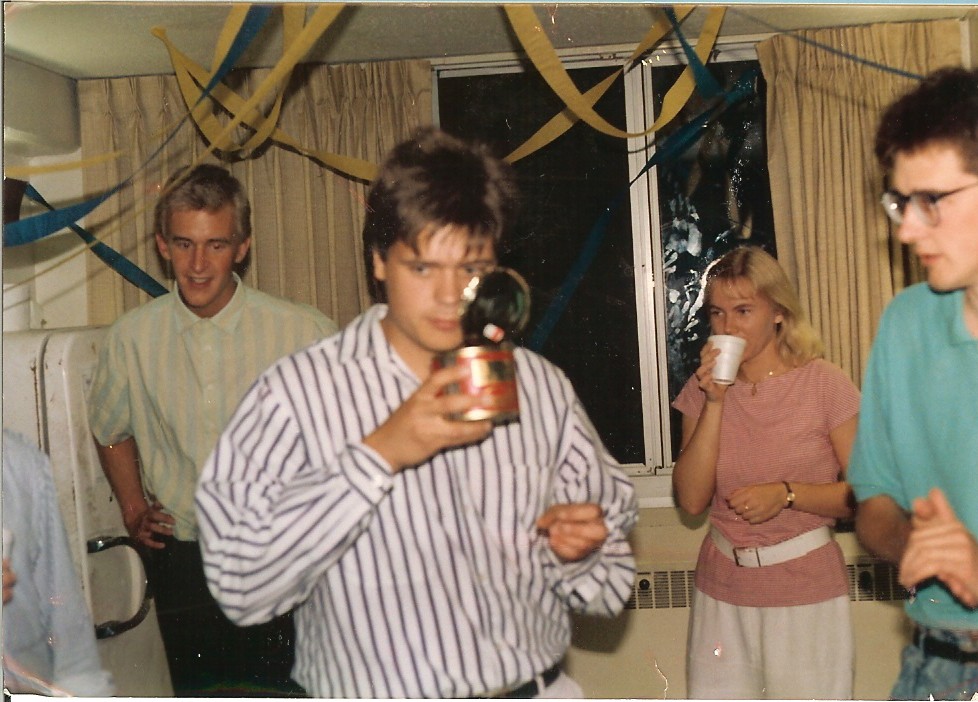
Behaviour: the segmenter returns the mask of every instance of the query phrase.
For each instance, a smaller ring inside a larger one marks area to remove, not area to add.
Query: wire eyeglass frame
[[[920,217],[928,226],[935,227],[940,223],[940,213],[937,205],[942,199],[977,186],[978,181],[950,191],[915,191],[909,194],[905,195],[894,189],[887,190],[882,194],[880,202],[889,219],[895,224],[902,225],[905,215],[905,210],[908,203],[912,204]]]

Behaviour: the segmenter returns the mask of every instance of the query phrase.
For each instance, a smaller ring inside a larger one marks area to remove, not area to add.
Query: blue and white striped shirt
[[[417,467],[393,474],[382,458],[361,442],[416,390],[420,382],[390,347],[379,324],[387,308],[376,304],[339,334],[279,361],[263,374],[242,401],[203,470],[197,493],[197,511],[206,573],[211,590],[230,618],[241,625],[261,622],[296,607],[297,642],[293,676],[314,697],[467,697],[525,682],[561,659],[570,643],[570,610],[613,617],[621,610],[633,586],[634,564],[626,536],[638,517],[632,484],[603,446],[564,374],[543,358],[520,348],[515,352],[521,420],[498,427],[480,444],[444,450]],[[595,502],[601,504],[610,533],[603,547],[579,562],[561,563],[535,528],[535,520],[553,503]]]

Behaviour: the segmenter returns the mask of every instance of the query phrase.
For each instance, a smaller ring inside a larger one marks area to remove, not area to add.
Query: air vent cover
[[[625,605],[625,609],[646,609],[685,608],[690,606],[694,585],[694,570],[677,568],[675,569],[637,572],[631,596]],[[897,570],[891,563],[867,557],[846,565],[849,585],[849,597],[852,602],[907,600],[908,594],[897,581]]]

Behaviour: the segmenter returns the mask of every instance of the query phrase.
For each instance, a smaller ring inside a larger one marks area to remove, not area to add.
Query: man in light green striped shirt
[[[172,267],[176,290],[123,315],[110,327],[103,344],[90,395],[90,421],[101,463],[121,507],[124,524],[132,537],[153,551],[154,572],[150,574],[156,593],[157,613],[176,695],[295,694],[302,691],[289,680],[292,660],[292,626],[290,617],[258,627],[237,628],[227,620],[208,592],[200,559],[193,499],[199,472],[238,403],[258,375],[276,360],[337,331],[336,324],[312,307],[279,299],[245,286],[233,269],[244,261],[251,243],[250,205],[240,183],[222,167],[203,165],[177,172],[166,185],[155,212],[155,234],[160,254]]]

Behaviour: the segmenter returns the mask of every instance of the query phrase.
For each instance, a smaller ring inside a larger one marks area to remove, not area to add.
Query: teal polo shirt
[[[848,469],[848,478],[860,502],[878,494],[890,495],[903,509],[910,509],[913,498],[925,496],[933,486],[943,489],[958,517],[972,533],[978,535],[978,341],[967,331],[963,316],[964,292],[936,293],[925,284],[917,284],[896,295],[885,311],[873,346],[863,384],[858,433]],[[965,609],[938,581],[921,588],[905,608],[910,617],[921,624],[940,628],[978,630],[978,610]]]

